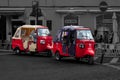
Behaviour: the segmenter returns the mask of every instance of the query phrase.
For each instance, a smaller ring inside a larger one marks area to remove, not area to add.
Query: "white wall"
[[[95,15],[88,13],[90,14],[86,13],[88,14],[80,15],[80,25],[91,28],[92,32],[94,30],[95,26],[94,22],[95,24],[95,16],[94,18]]]
[[[107,5],[114,6],[120,6],[119,3],[120,5],[120,0],[35,0],[37,1],[39,1],[40,6],[99,6],[99,4],[101,1],[105,1],[109,4]],[[0,0],[0,6],[7,6],[8,5],[8,1],[9,1],[9,6],[31,6],[32,5],[32,1],[34,1],[34,0]]]

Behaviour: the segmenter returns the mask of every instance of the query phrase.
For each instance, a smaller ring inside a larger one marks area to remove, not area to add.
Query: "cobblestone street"
[[[55,59],[48,57],[40,55],[36,55],[32,56],[28,54],[27,55],[21,54],[23,55],[14,55],[11,53],[6,53],[0,52],[1,56],[0,54],[0,80],[11,80],[9,79],[16,80],[27,80],[25,79],[34,80],[57,80],[55,79],[60,80],[78,80],[78,79],[85,80],[105,80],[111,80],[109,79],[115,80],[119,80],[120,78],[119,73],[120,75],[120,65],[118,64],[110,65],[112,64],[106,63],[100,64],[96,62],[94,65],[89,65],[87,64],[83,61],[77,62],[73,59],[69,58],[65,58],[61,61],[56,61]]]

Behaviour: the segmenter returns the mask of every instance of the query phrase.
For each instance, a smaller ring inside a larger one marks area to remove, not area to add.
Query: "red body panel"
[[[94,46],[95,44],[94,40],[76,40],[75,51],[75,57],[80,57],[78,58],[84,57],[88,55],[93,56],[95,55],[95,50]],[[56,53],[56,51],[59,51],[60,55],[63,56],[70,56],[68,52],[66,53],[65,54],[62,50],[62,46],[61,42],[54,42],[54,47],[53,52]],[[81,43],[85,45],[85,48],[81,48],[79,47],[80,43]]]
[[[53,53],[56,53],[57,51],[61,53],[59,54],[62,56],[69,56],[68,52],[66,53],[65,54],[62,50],[62,46],[61,42],[54,42],[53,51]]]
[[[45,52],[47,50],[53,49],[52,36],[46,36],[44,37],[38,37],[37,40],[37,51],[40,52]],[[45,42],[45,44],[40,44],[40,40],[44,40]]]
[[[22,39],[14,39],[13,37],[12,42],[12,49],[15,49],[17,46],[22,52],[24,50],[23,45]]]
[[[94,56],[95,52],[94,54],[95,51],[95,47],[94,49],[95,45],[94,47],[95,43],[94,40],[76,40],[76,57],[83,57],[87,55]],[[85,47],[84,48],[80,48],[79,46],[81,43],[85,45]]]
[[[38,37],[37,40],[37,52],[45,52],[47,50],[53,49],[52,36],[48,36],[44,37]],[[24,49],[22,39],[12,39],[12,49],[15,49],[17,47],[22,51],[26,50]],[[40,44],[40,40],[45,40],[45,44]],[[28,49],[27,51],[29,51]]]

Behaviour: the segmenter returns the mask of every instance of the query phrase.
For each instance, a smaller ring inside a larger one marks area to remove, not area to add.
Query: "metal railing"
[[[11,50],[11,42],[6,40],[2,41],[1,39],[0,42],[0,49]]]
[[[104,53],[102,51],[104,50],[105,53],[104,54],[105,57],[120,57],[120,44],[105,44],[97,43],[96,46],[96,55],[99,56],[100,56]]]

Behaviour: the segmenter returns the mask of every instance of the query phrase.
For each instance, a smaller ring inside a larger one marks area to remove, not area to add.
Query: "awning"
[[[25,10],[25,8],[0,8],[0,15],[23,15]]]

